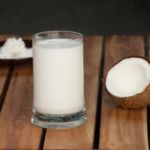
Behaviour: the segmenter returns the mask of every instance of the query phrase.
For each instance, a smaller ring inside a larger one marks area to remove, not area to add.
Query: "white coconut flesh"
[[[106,78],[106,87],[109,92],[113,95],[119,97],[128,97],[133,96],[140,93],[144,91],[144,90],[150,82],[150,64],[145,60],[141,58],[131,57],[133,58],[127,58],[121,61],[112,67],[109,71]]]

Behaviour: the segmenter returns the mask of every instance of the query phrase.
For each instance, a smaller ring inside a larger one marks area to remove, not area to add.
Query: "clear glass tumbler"
[[[87,122],[84,94],[84,83],[83,46],[83,35],[79,33],[68,31],[46,31],[48,32],[43,32],[35,34],[32,39],[33,45],[33,89],[34,87],[33,96],[33,111],[31,119],[31,123],[37,126],[44,128],[70,128],[80,126]]]

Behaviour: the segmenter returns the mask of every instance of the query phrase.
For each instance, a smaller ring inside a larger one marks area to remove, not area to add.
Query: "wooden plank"
[[[148,37],[148,57],[150,61],[150,34]]]
[[[30,124],[30,119],[32,111],[33,85],[33,80],[32,67],[30,66],[21,66],[15,68],[13,73],[8,91],[4,103],[0,118],[0,135],[1,133],[0,140],[0,149],[39,149],[40,142],[42,133],[42,129],[34,126]]]
[[[19,35],[14,34],[16,35],[12,35],[6,34],[8,35],[0,35],[0,41],[4,41],[4,43],[6,39],[9,38],[13,37],[18,38],[19,38]]]
[[[103,149],[112,150],[116,149],[119,150],[149,150],[148,145],[147,124],[147,109],[145,108],[137,110],[126,110],[118,106],[111,101],[103,87],[103,92],[101,114],[100,138],[99,150],[105,150]],[[128,56],[144,56],[144,45],[143,38],[140,36],[108,36],[107,38],[106,36],[105,47],[105,51],[104,72],[104,76],[106,76],[107,71],[118,61]]]
[[[1,132],[0,141],[0,149],[37,149],[39,148],[40,138],[41,140],[42,129],[34,126],[30,124],[31,111],[32,111],[33,86],[32,67],[17,67],[19,68],[15,68],[10,84],[8,91],[1,114],[0,123],[0,134]]]
[[[102,45],[102,40],[103,40],[101,36],[93,36],[89,37],[85,37],[84,42],[85,47],[84,51],[85,69],[85,94],[86,106],[87,110],[88,122],[84,125],[80,127],[69,129],[64,129],[56,130],[48,129],[46,133],[45,141],[44,145],[44,149],[84,149],[88,150],[93,149],[94,135],[96,116],[97,101],[98,91],[99,78],[100,68],[101,57]]]
[[[24,35],[23,38],[25,40],[32,40],[32,35]]]

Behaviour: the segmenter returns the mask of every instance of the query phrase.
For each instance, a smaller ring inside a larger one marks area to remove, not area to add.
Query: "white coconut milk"
[[[37,42],[33,47],[33,54],[34,76],[34,101],[33,106],[35,110],[42,113],[51,114],[65,114],[77,112],[84,108],[84,84],[83,79],[84,81],[83,74],[83,45],[81,41],[72,40],[68,39],[55,39],[50,40],[46,40]]]

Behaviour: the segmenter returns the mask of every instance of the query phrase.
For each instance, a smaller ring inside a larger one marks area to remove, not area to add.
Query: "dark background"
[[[19,35],[28,34],[33,34],[37,32],[45,31],[50,30],[71,30],[83,33],[85,35],[109,35],[116,34],[123,35],[127,34],[132,35],[146,35],[150,34],[150,13],[149,6],[150,0],[0,0],[0,34],[21,34]]]

